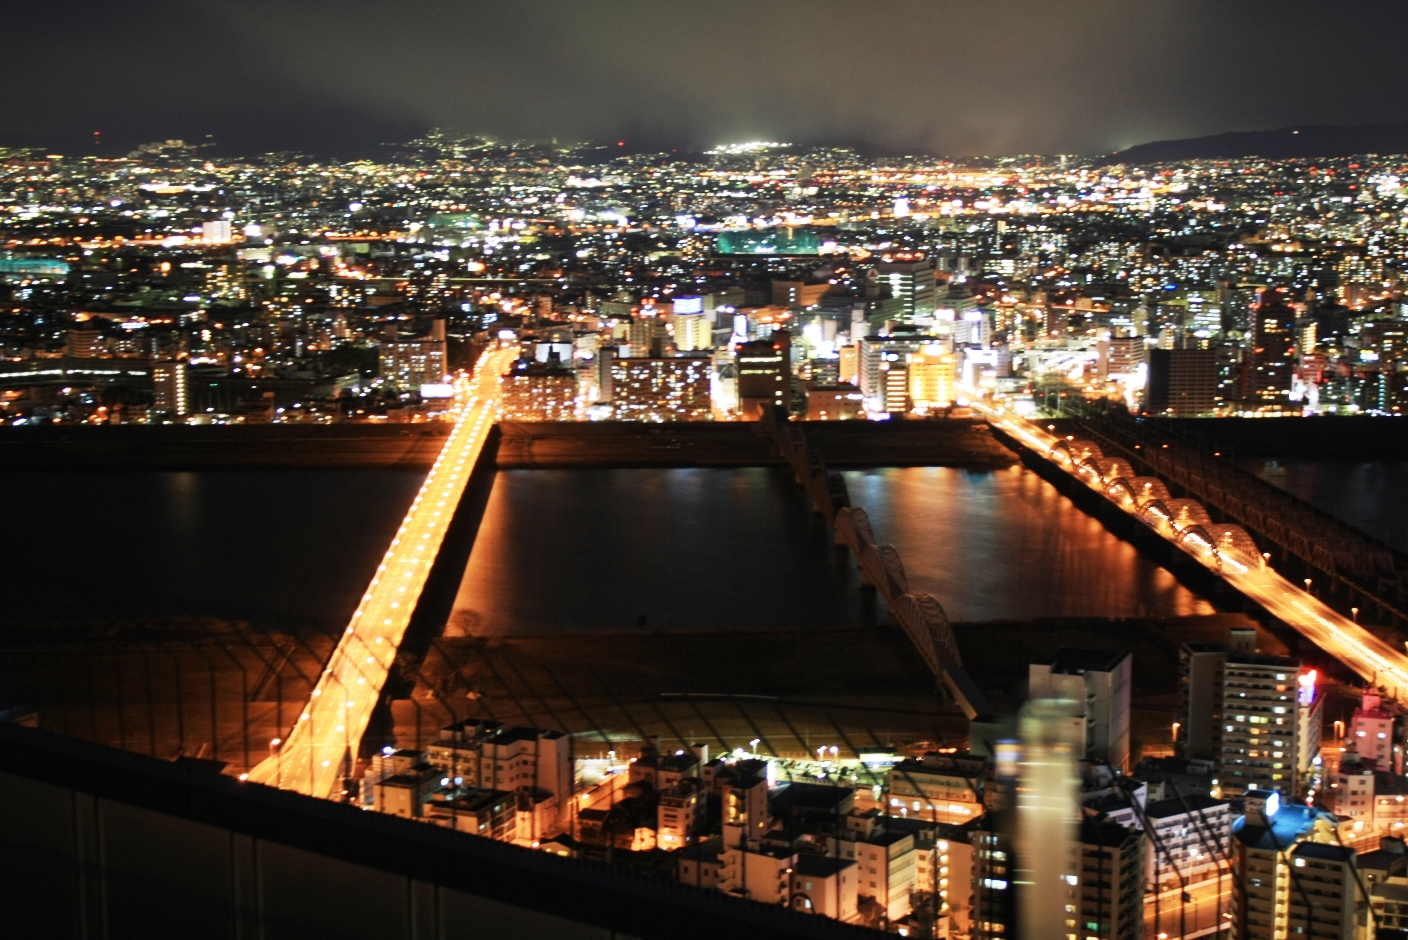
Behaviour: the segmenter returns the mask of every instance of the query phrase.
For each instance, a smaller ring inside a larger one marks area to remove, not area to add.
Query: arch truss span
[[[945,612],[937,599],[926,593],[900,595],[890,606],[891,614],[905,631],[935,677],[942,677],[945,671],[962,668],[962,662],[957,643]]]
[[[848,547],[858,560],[860,559],[866,547],[874,544],[874,536],[867,513],[860,507],[848,506],[837,512],[834,525],[837,543]]]
[[[1084,440],[1058,440],[1051,447],[1047,457],[1067,469],[1075,468],[1087,459],[1103,457],[1103,453],[1096,443]]]
[[[907,593],[907,580],[899,553],[892,545],[871,545],[866,546],[859,559],[865,580],[876,588],[885,598],[887,602],[892,602]]]
[[[1167,501],[1172,498],[1166,486],[1160,478],[1149,476],[1128,478],[1127,482],[1134,496],[1135,502],[1138,507],[1142,508],[1152,501]]]

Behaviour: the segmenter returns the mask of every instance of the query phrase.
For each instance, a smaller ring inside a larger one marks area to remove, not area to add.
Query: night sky
[[[0,96],[0,143],[81,139],[96,129],[118,142],[213,135],[222,153],[294,148],[327,155],[377,155],[381,142],[403,140],[434,125],[493,136],[628,141],[631,148],[696,148],[749,139],[854,144],[873,151],[938,153],[1103,152],[1149,140],[1310,123],[1354,124],[1408,121],[1408,77],[1400,51],[1408,3],[1272,0],[577,0],[62,0],[0,0],[5,38],[5,93]]]

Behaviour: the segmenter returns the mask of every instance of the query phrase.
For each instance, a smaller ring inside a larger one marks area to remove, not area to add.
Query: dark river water
[[[1408,551],[1408,460],[1348,461],[1259,459],[1242,462],[1246,467],[1265,479],[1369,534],[1403,551]]]
[[[646,629],[776,628],[799,629],[860,623],[866,618],[856,567],[837,552],[788,477],[774,469],[515,471],[499,474],[456,604],[453,625],[471,633],[514,634],[633,628],[643,621]],[[852,503],[868,509],[877,539],[894,544],[902,554],[912,589],[933,593],[956,621],[1050,616],[1163,616],[1211,612],[1213,608],[1078,509],[1037,476],[1017,468],[978,472],[946,468],[876,470],[846,474]]]
[[[451,631],[516,635],[609,630],[804,629],[865,623],[877,615],[860,590],[856,566],[840,553],[787,475],[770,469],[607,470],[508,471],[498,474],[456,601]],[[415,472],[238,472],[184,473],[12,473],[0,475],[0,568],[4,573],[0,622],[103,621],[195,616],[238,619],[275,627],[334,630],[344,624],[421,480]],[[1176,615],[1211,611],[1210,606],[1081,512],[1037,476],[1017,468],[981,472],[921,467],[847,473],[853,503],[869,510],[877,538],[900,549],[913,589],[932,592],[955,620],[1074,616]]]

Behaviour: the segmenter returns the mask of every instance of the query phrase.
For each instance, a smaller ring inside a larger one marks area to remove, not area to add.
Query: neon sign
[[[1308,672],[1299,675],[1297,680],[1299,685],[1298,698],[1298,704],[1304,706],[1312,705],[1315,697],[1318,672],[1313,669]]]

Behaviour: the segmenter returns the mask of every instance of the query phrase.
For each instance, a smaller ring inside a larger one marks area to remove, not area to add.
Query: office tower
[[[1243,396],[1245,407],[1277,410],[1289,404],[1295,360],[1294,312],[1280,288],[1266,288],[1260,292],[1260,298],[1251,311],[1251,326],[1243,362]]]
[[[1219,375],[1216,350],[1210,349],[1156,349],[1150,349],[1145,409],[1149,414],[1182,417],[1202,415],[1214,411],[1219,387]]]
[[[859,339],[857,345],[857,359],[858,387],[872,409],[879,411],[889,410],[886,406],[886,373],[894,366],[906,367],[911,356],[933,343],[933,338],[916,334],[905,334],[898,337],[865,336]],[[908,395],[907,386],[903,394]]]
[[[935,279],[933,266],[921,252],[897,252],[884,255],[874,268],[882,283],[888,284],[892,296],[900,300],[903,306],[903,316],[910,321],[932,317],[935,309]]]
[[[430,335],[404,339],[393,337],[382,339],[379,353],[380,373],[391,384],[404,390],[416,390],[422,385],[444,383],[446,375],[446,336],[444,319],[432,320]]]
[[[184,360],[162,360],[153,364],[154,401],[153,409],[156,413],[174,417],[184,416],[189,413],[188,367]]]
[[[903,415],[912,409],[913,403],[909,396],[910,388],[910,376],[908,364],[883,362],[881,366],[883,378],[882,383],[882,410],[891,414]]]
[[[1243,653],[1229,653],[1223,669],[1223,689],[1221,699],[1221,739],[1218,775],[1224,793],[1232,797],[1250,789],[1274,790],[1289,796],[1297,793],[1302,775],[1310,770],[1319,752],[1323,698],[1317,687],[1315,670],[1303,673],[1295,659]]]
[[[837,349],[838,358],[837,375],[837,383],[854,385],[859,389],[859,361],[858,354],[860,347],[854,343]]]
[[[1078,853],[1079,781],[1075,767],[1082,754],[1086,724],[1080,702],[1063,699],[1036,699],[1023,706],[1018,719],[1021,750],[1016,805],[1016,871],[1014,880],[1022,888],[1017,898],[1018,936],[1024,940],[1065,940],[1076,931],[1080,863]]]
[[[506,420],[531,421],[558,421],[573,420],[576,416],[578,378],[574,369],[562,366],[554,353],[549,363],[526,359],[518,359],[503,378],[503,415]]]
[[[228,220],[204,221],[201,226],[202,241],[206,244],[230,244],[233,239],[232,223]]]
[[[711,413],[710,380],[710,360],[703,358],[633,358],[613,358],[610,364],[611,396],[615,417],[619,420],[654,421],[680,421],[707,420]]]
[[[1048,662],[1030,664],[1028,697],[1035,699],[1068,699],[1077,703],[1084,720],[1081,757],[1093,761],[1108,763],[1114,769],[1127,772],[1129,768],[1130,712],[1129,698],[1132,679],[1132,659],[1127,651],[1114,652],[1065,648],[1057,651]]]
[[[1113,336],[1099,340],[1097,344],[1098,367],[1101,378],[1108,378],[1114,376],[1133,376],[1137,374],[1140,365],[1145,363],[1148,349],[1144,336]]]
[[[943,407],[952,404],[956,397],[955,388],[957,377],[957,360],[953,353],[946,352],[942,346],[932,345],[923,348],[919,353],[912,355],[909,363],[910,395],[916,407],[925,410]]]
[[[76,358],[95,358],[105,351],[101,331],[94,327],[71,327],[66,332],[67,355]]]
[[[708,349],[713,347],[713,323],[712,316],[704,311],[704,297],[677,297],[674,302],[672,319],[674,342],[677,349],[683,352]]]
[[[817,304],[830,288],[830,284],[825,282],[813,284],[801,281],[781,280],[772,280],[771,285],[771,302],[776,305],[791,307],[809,307]]]
[[[742,344],[736,349],[737,389],[740,413],[746,420],[757,420],[764,406],[775,405],[787,408],[790,403],[791,378],[790,357],[790,332],[778,329],[771,337]]]
[[[1143,940],[1146,846],[1146,837],[1142,831],[1095,817],[1082,819],[1080,827],[1080,854],[1078,916],[1075,930],[1067,928],[1066,933],[1112,940]]]

